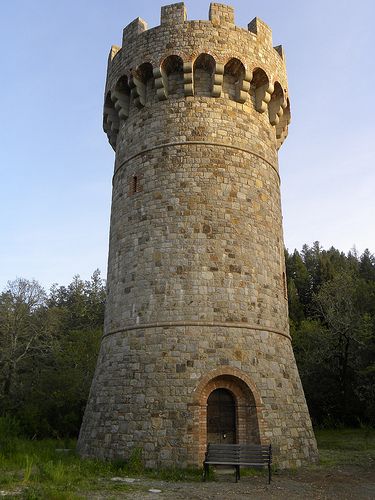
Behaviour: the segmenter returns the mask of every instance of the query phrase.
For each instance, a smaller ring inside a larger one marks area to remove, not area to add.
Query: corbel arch
[[[263,113],[267,110],[267,106],[270,101],[272,92],[273,92],[273,87],[267,74],[262,68],[258,67],[253,70],[253,77],[251,83],[251,90],[254,101],[255,108],[258,112]]]
[[[249,94],[251,77],[251,73],[247,71],[244,64],[237,58],[233,57],[226,63],[224,67],[223,90],[224,96],[242,103],[246,102]]]
[[[149,62],[145,62],[132,71],[132,77],[130,81],[131,93],[134,103],[136,107],[141,108],[145,106],[147,102],[151,101],[154,87],[153,65]]]
[[[129,80],[127,75],[122,75],[117,82],[114,89],[111,93],[111,99],[118,114],[119,120],[124,120],[128,118],[129,114],[130,92]]]
[[[194,95],[199,96],[212,97],[214,82],[213,82],[216,66],[216,62],[213,56],[207,53],[201,53],[195,60],[193,66],[193,79]]]
[[[164,79],[164,85],[166,89],[166,95],[169,97],[179,98],[184,96],[184,81],[183,64],[183,60],[180,56],[176,55],[170,55],[164,59],[160,66],[162,75]]]

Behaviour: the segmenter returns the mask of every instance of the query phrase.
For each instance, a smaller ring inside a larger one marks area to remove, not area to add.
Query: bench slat
[[[269,455],[269,453],[258,453],[255,451],[251,451],[253,452],[244,453],[240,452],[240,456],[243,457],[268,457]],[[216,453],[215,454],[216,456]]]
[[[236,444],[213,444],[209,443],[208,445],[208,449],[218,449],[222,450],[229,449],[244,449],[244,450],[249,449],[260,450],[258,449],[267,450],[268,452],[269,446],[265,445],[261,445],[257,446],[257,445]]]
[[[233,461],[216,461],[210,462],[212,461],[206,461],[205,464],[214,465],[230,465],[234,466]]]

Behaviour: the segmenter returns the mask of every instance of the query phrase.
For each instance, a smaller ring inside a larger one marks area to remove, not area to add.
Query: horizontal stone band
[[[118,166],[113,175],[113,180],[116,175],[128,162],[141,155],[152,151],[166,147],[194,145],[217,146],[235,150],[250,154],[260,159],[269,165],[275,172],[277,176],[280,184],[280,176],[278,171],[275,165],[274,165],[263,156],[248,149],[237,146],[227,143],[218,142],[200,141],[178,141],[176,142],[170,142],[154,146],[143,150],[138,152],[126,159]]]
[[[127,325],[122,328],[108,332],[103,334],[103,338],[108,336],[127,331],[134,330],[162,327],[180,327],[191,326],[206,327],[235,328],[262,331],[273,333],[283,336],[291,340],[291,338],[288,333],[271,328],[262,327],[258,325],[253,325],[245,323],[227,322],[186,321],[174,321],[168,322],[158,322],[133,325]]]

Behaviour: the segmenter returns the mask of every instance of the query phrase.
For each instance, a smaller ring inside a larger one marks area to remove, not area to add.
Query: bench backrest
[[[270,445],[260,445],[238,444],[208,444],[205,461],[212,462],[227,462],[242,463],[265,464],[271,461],[272,454]]]
[[[247,463],[257,463],[262,464],[267,463],[272,461],[272,453],[270,445],[240,445],[240,462]]]
[[[207,449],[206,456],[206,460],[213,461],[226,461],[230,462],[232,461],[237,462],[239,458],[239,445],[235,444],[208,444]]]

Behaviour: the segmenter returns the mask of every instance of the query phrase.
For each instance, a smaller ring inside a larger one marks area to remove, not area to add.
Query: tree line
[[[105,286],[99,271],[95,271],[89,281],[83,281],[76,275],[67,287],[54,285],[47,294],[37,281],[31,281],[20,278],[10,282],[5,290],[0,296],[0,415],[9,416],[17,420],[24,433],[31,437],[72,437],[78,435],[80,425],[96,363],[102,332],[104,318]]]
[[[304,245],[301,252],[286,253],[286,260],[290,324],[294,351],[311,416],[314,424],[319,426],[375,424],[375,257],[367,250],[359,257],[354,249],[346,255],[333,247],[326,251],[316,241],[311,247]]]
[[[25,434],[31,437],[73,437],[78,435],[80,425],[96,363],[103,327],[105,300],[105,283],[97,269],[87,282],[76,275],[67,287],[55,285],[47,293],[37,281],[19,278],[11,282],[0,295],[0,415],[15,419]],[[375,257],[367,250],[359,257],[354,250],[346,254],[332,247],[326,251],[317,242],[311,247],[304,245],[301,252],[285,253],[288,289],[290,322],[293,346],[307,401],[314,424],[322,426],[375,424]]]

